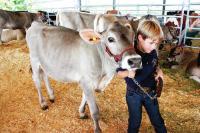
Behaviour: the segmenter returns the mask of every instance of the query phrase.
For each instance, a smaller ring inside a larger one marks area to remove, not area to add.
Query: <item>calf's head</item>
[[[176,47],[172,47],[170,50],[169,54],[165,63],[164,62],[165,67],[170,68],[176,68],[173,66],[178,66],[180,62],[181,62],[183,58],[184,52],[183,48],[180,46],[174,46]]]
[[[165,42],[170,43],[177,44],[178,42],[177,35],[178,37],[178,32],[176,28],[171,26],[164,26],[166,25],[162,26],[163,34],[164,32],[164,41],[167,41]]]
[[[97,15],[94,21],[94,30],[90,30],[90,35],[85,36],[85,34],[88,34],[87,30],[80,31],[80,36],[87,42],[91,44],[96,44],[101,45],[104,50],[104,54],[106,54],[106,57],[121,67],[125,69],[136,69],[141,67],[141,56],[135,53],[133,41],[135,35],[130,24],[129,24],[127,20],[118,19],[117,17],[111,15],[107,15],[103,14],[105,15]]]

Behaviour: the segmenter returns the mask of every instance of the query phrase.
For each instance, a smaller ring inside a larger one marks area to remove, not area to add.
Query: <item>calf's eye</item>
[[[115,42],[115,39],[113,37],[109,37],[108,40],[110,43]]]

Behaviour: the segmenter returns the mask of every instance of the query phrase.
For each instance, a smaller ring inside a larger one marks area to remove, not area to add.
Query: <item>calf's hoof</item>
[[[45,105],[40,108],[43,110],[47,110],[48,109],[48,105]]]
[[[102,131],[99,127],[99,129],[94,130],[94,133],[102,133]]]
[[[56,101],[54,99],[50,99],[50,102],[53,103]]]
[[[80,119],[88,119],[88,115],[86,114],[80,114],[79,120]]]

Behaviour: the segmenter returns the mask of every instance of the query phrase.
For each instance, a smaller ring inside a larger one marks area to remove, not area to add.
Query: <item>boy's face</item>
[[[139,42],[139,44],[144,52],[147,53],[149,53],[153,50],[157,48],[159,41],[160,40],[153,40],[149,38],[143,39],[144,38],[140,35],[138,36]]]

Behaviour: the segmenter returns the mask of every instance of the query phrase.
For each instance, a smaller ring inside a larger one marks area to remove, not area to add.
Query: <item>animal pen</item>
[[[49,108],[46,110],[41,110],[38,101],[38,97],[32,77],[32,74],[30,70],[30,63],[29,50],[25,39],[20,41],[14,40],[0,45],[0,132],[5,133],[9,132],[42,133],[81,133],[90,133],[94,132],[93,125],[88,106],[86,106],[86,112],[88,115],[88,119],[79,119],[79,115],[78,108],[80,104],[82,96],[82,91],[77,83],[63,83],[50,79],[50,83],[54,89],[55,97],[55,103],[48,102]],[[148,2],[141,4],[138,2],[134,5],[135,0],[125,0],[121,1],[117,0],[104,1],[82,0],[67,0],[71,4],[67,4],[66,0],[60,0],[61,4],[56,5],[60,1],[46,0],[38,0],[30,2],[26,2],[27,5],[31,5],[33,7],[28,11],[33,12],[39,10],[46,11],[50,13],[54,12],[69,11],[88,11],[95,14],[104,13],[108,10],[118,10],[118,16],[128,15],[128,17],[137,19],[144,15],[151,14],[157,16],[157,17],[161,24],[165,24],[169,18],[180,18],[180,25],[174,27],[179,30],[179,34],[176,38],[179,40],[177,45],[185,44],[184,47],[193,52],[191,58],[195,58],[200,49],[200,35],[193,37],[187,36],[186,32],[189,27],[189,18],[200,18],[200,16],[191,16],[189,11],[194,11],[200,15],[200,2],[192,0],[182,0],[176,3],[170,3],[169,0],[160,0]],[[166,126],[169,133],[200,133],[200,84],[188,78],[188,76],[184,74],[183,66],[177,70],[165,68],[162,68],[162,62],[169,53],[169,49],[176,44],[166,44],[165,50],[160,51],[159,56],[160,56],[161,68],[164,73],[164,85],[162,95],[159,99],[161,113],[165,121]],[[99,93],[95,93],[97,102],[100,112],[100,125],[103,133],[127,133],[128,115],[128,111],[125,97],[126,89],[124,80],[115,76],[103,92]],[[154,129],[149,120],[147,113],[144,110],[142,113],[143,117],[140,129],[140,133],[153,133]],[[173,12],[175,11],[180,11],[182,15],[167,15],[167,12]],[[48,97],[44,84],[42,84],[42,92],[45,97]],[[192,46],[186,45],[186,40],[191,38]],[[196,30],[200,30],[200,27],[192,29]],[[186,16],[186,21],[184,24],[184,16]],[[50,17],[52,14],[46,14]],[[185,30],[181,29],[185,26]]]

